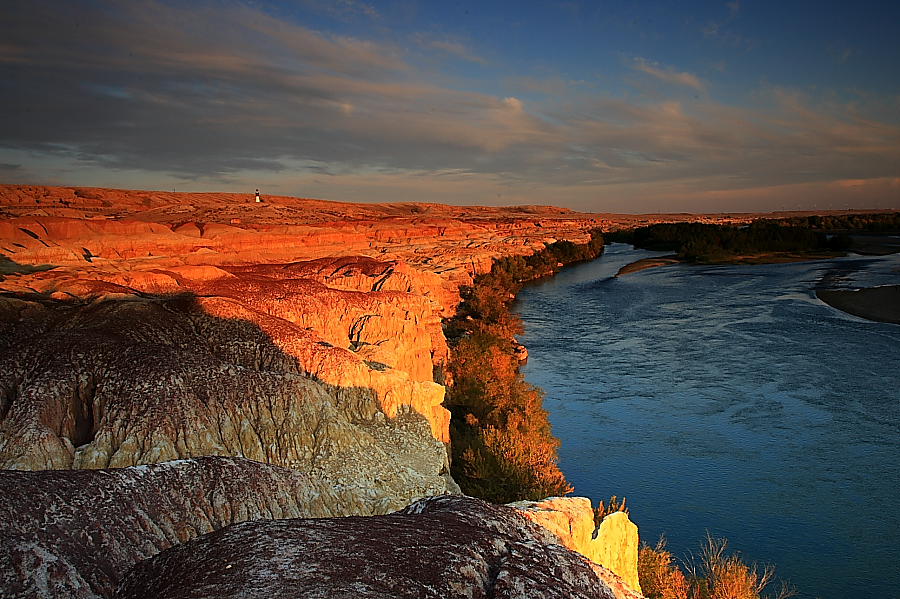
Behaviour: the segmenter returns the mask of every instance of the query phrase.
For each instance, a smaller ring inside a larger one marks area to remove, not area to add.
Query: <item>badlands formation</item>
[[[198,194],[0,185],[0,469],[1,595],[31,597],[110,597],[133,566],[117,596],[250,596],[249,584],[260,597],[295,591],[308,596],[339,596],[340,577],[366,572],[388,583],[355,596],[632,597],[636,589],[636,528],[620,516],[594,539],[589,501],[572,499],[506,509],[463,498],[426,500],[406,507],[417,498],[459,493],[448,466],[449,413],[442,405],[448,348],[441,324],[459,304],[459,290],[501,256],[532,253],[559,239],[587,242],[590,229],[654,222],[654,217],[611,218],[548,207],[483,208],[420,204],[347,204],[277,196],[257,205],[250,194]],[[330,534],[344,539],[345,562],[337,563],[325,549]],[[192,572],[180,586],[159,588],[168,577]],[[372,520],[302,520],[308,518],[384,515]],[[390,562],[397,547],[405,547],[405,570]],[[225,573],[212,566],[233,552],[233,566]],[[551,589],[557,579],[570,586]]]

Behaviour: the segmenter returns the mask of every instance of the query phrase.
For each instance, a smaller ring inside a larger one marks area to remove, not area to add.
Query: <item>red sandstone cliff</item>
[[[0,249],[4,260],[0,290],[28,302],[80,302],[192,294],[201,311],[220,319],[238,319],[256,324],[281,351],[295,359],[302,374],[339,387],[373,389],[382,412],[390,418],[407,409],[426,417],[437,440],[448,442],[448,413],[441,406],[444,389],[433,381],[433,373],[448,357],[439,319],[452,313],[459,300],[458,287],[489,268],[494,256],[531,252],[558,238],[582,241],[597,219],[556,208],[464,208],[423,204],[377,205],[343,204],[291,198],[271,198],[261,206],[238,194],[180,194],[111,190],[2,186],[0,192],[4,220],[0,220]],[[8,396],[21,396],[29,381],[6,382]],[[44,467],[52,461],[6,460],[19,467]],[[74,460],[73,464],[102,465],[106,463]],[[0,445],[10,446],[12,431]],[[27,309],[7,307],[7,314]],[[30,341],[39,346],[45,341],[39,337]]]
[[[26,470],[120,467],[213,455],[245,457],[305,473],[302,492],[316,499],[278,515],[382,514],[404,506],[416,497],[458,491],[446,468],[449,414],[442,404],[444,388],[434,380],[449,355],[440,320],[454,312],[461,287],[503,255],[530,253],[559,238],[583,243],[601,219],[551,207],[482,208],[422,204],[356,205],[273,197],[262,207],[237,194],[189,194],[0,185],[0,467]],[[138,555],[125,542],[121,548],[132,562],[195,535],[179,535]]]

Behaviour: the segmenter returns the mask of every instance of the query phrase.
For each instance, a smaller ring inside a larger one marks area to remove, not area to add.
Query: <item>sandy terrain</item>
[[[651,268],[682,263],[674,254],[670,256],[666,256],[650,258],[646,258],[633,262],[622,267],[616,274],[616,276],[621,276],[637,272]]]
[[[900,284],[855,290],[817,290],[816,294],[818,298],[835,308],[859,317],[875,321],[900,324]]]

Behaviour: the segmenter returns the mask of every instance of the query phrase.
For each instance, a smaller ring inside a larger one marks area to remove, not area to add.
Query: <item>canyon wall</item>
[[[44,472],[5,472],[1,490],[20,494],[3,502],[11,519],[0,541],[11,551],[6,588],[25,596],[108,596],[126,566],[226,525],[250,519],[388,514],[419,497],[459,492],[448,471],[449,413],[442,405],[444,368],[449,353],[440,322],[455,313],[460,289],[501,256],[530,254],[559,239],[583,243],[602,219],[551,207],[482,208],[415,204],[357,205],[274,197],[261,206],[237,194],[179,194],[0,185],[0,468]],[[536,553],[517,565],[502,547],[475,559],[424,560],[438,569],[458,565],[490,575],[445,584],[472,585],[486,596],[516,596],[525,580],[556,596],[541,572],[522,574],[522,567],[559,559],[561,549],[535,549],[521,531],[510,533]],[[565,557],[561,569],[571,574],[570,596],[629,596],[622,580],[601,566]],[[287,524],[246,525],[249,543],[279,529],[292,539],[304,530]],[[425,529],[401,519],[401,538],[418,544],[432,535]],[[493,507],[465,507],[492,530]],[[164,568],[192,556],[191,549],[153,563]],[[52,514],[54,524],[38,535],[38,513]],[[472,540],[495,549],[513,541]],[[104,507],[89,519],[92,495]],[[67,492],[78,496],[67,508],[58,504]],[[128,588],[139,589],[151,579],[143,574]],[[22,509],[26,496],[45,508]],[[563,537],[554,538],[590,557]],[[16,529],[21,518],[35,521]]]
[[[449,412],[443,408],[444,387],[438,383],[449,353],[440,323],[459,303],[459,288],[501,255],[528,254],[561,237],[582,242],[597,219],[555,208],[459,208],[429,204],[359,205],[274,197],[261,206],[234,194],[179,194],[0,185],[4,219],[0,221],[0,417],[0,466],[11,468],[93,468],[139,464],[204,455],[239,455],[293,468],[334,470],[341,478],[352,463],[356,476],[377,481],[380,511],[395,507],[387,498],[397,493],[390,471],[413,471],[417,481],[406,494],[455,490],[440,443],[448,443]]]

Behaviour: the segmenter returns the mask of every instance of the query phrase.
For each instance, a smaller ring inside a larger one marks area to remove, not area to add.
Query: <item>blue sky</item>
[[[900,3],[733,0],[722,2],[443,2],[334,0],[177,2],[136,0],[78,1],[5,1],[0,48],[0,181],[155,189],[248,191],[352,201],[433,201],[463,204],[555,204],[588,211],[742,211],[813,208],[900,207]]]

